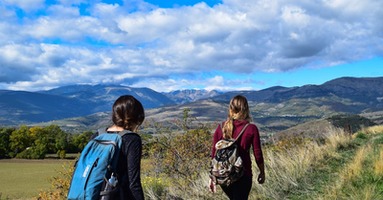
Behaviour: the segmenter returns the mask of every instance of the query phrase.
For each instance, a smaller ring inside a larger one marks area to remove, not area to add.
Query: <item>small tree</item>
[[[183,124],[182,127],[184,130],[178,132],[173,130],[163,129],[161,135],[153,138],[155,141],[151,148],[151,157],[155,164],[157,173],[164,173],[172,179],[172,182],[176,188],[183,191],[187,191],[187,188],[191,186],[199,176],[201,171],[207,171],[209,166],[210,161],[211,137],[212,137],[210,128],[205,125],[199,127],[191,130],[187,124]],[[189,110],[184,111],[184,117],[188,118],[190,109]],[[187,119],[183,119],[182,123],[192,123]]]
[[[33,142],[34,141],[32,136],[31,135],[28,127],[24,125],[23,124],[20,128],[13,131],[10,137],[10,150],[11,148],[10,156],[13,157],[22,152],[25,151],[32,146]]]
[[[182,127],[184,131],[187,131],[188,130],[190,126],[189,125],[190,117],[190,113],[191,109],[190,108],[186,108],[183,110],[183,114]]]
[[[81,152],[82,150],[89,141],[91,137],[94,133],[90,131],[87,131],[80,134],[74,135],[71,136],[71,144],[73,147],[75,152]]]

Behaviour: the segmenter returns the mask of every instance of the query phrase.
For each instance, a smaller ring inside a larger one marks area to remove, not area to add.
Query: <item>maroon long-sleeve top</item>
[[[256,162],[258,166],[264,162],[261,146],[260,137],[258,129],[255,124],[252,123],[251,122],[238,140],[239,148],[239,154],[243,161],[244,174],[248,176],[252,176],[251,160],[250,155],[250,149],[253,145],[253,154],[255,157]],[[221,127],[223,125],[219,125],[215,131],[213,138],[213,143],[211,157],[213,158],[216,152],[215,145],[219,140],[223,139],[223,135]],[[233,125],[234,125],[233,132],[233,138],[237,137],[242,129],[248,122],[244,120],[234,120]]]

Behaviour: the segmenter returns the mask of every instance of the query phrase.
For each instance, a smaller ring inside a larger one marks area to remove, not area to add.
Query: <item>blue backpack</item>
[[[70,200],[74,199],[79,200],[108,199],[109,194],[118,189],[117,181],[115,181],[114,185],[109,185],[107,181],[116,178],[110,176],[115,175],[120,151],[122,144],[122,136],[129,131],[122,131],[119,133],[106,133],[105,129],[100,132],[98,136],[89,141],[87,145],[84,148],[78,160],[75,165],[75,169],[72,178],[68,193],[67,199]],[[111,191],[104,191],[109,190]]]

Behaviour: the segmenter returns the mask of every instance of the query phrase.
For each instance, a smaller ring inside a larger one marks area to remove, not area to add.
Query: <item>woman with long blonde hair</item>
[[[220,185],[225,194],[232,200],[247,200],[252,186],[252,179],[253,175],[251,166],[250,149],[252,148],[256,163],[259,169],[259,174],[257,178],[258,183],[261,184],[265,182],[264,161],[261,146],[259,131],[257,127],[252,121],[247,100],[243,95],[237,95],[231,99],[229,106],[228,115],[227,119],[222,126],[220,124],[215,131],[213,138],[213,143],[211,157],[213,158],[216,152],[215,145],[219,140],[236,138],[247,123],[248,125],[238,140],[239,154],[242,160],[244,173],[240,179],[228,186]],[[215,191],[215,183],[212,181],[210,185],[211,190]]]

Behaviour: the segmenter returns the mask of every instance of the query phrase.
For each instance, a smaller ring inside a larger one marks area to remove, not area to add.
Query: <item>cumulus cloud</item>
[[[19,1],[7,0],[3,0],[2,5],[9,6],[22,9],[25,12],[33,12],[44,7],[44,0],[27,0]]]
[[[0,3],[0,37],[0,86],[4,88],[36,90],[76,83],[118,83],[141,87],[149,87],[160,91],[178,89],[193,86],[214,89],[230,89],[229,83],[234,82],[212,72],[220,72],[238,74],[249,74],[257,72],[279,72],[308,67],[324,67],[382,55],[383,49],[382,1],[336,0],[310,1],[246,0],[225,0],[220,4],[209,6],[203,2],[190,6],[181,6],[174,8],[160,8],[140,0],[108,4],[97,1],[87,1],[83,0],[71,1],[61,0],[54,4],[46,4],[43,0],[11,1],[7,0]],[[208,77],[202,77],[197,74],[212,74]]]

